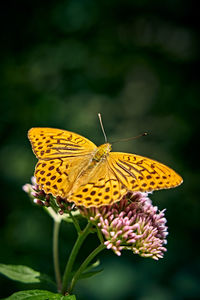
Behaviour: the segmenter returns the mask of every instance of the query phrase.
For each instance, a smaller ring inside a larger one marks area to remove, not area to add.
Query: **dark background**
[[[0,129],[1,199],[1,241],[0,254],[2,263],[15,264],[26,264],[35,269],[53,276],[52,257],[52,221],[42,209],[32,205],[27,196],[22,190],[22,185],[30,181],[36,161],[27,138],[28,128],[39,126],[55,127],[74,131],[83,135],[99,145],[104,142],[96,113],[101,112],[109,141],[134,136],[147,131],[149,136],[128,142],[116,144],[113,150],[135,153],[153,158],[170,166],[183,176],[185,182],[176,189],[155,192],[151,197],[153,201],[160,209],[167,208],[166,214],[169,228],[168,251],[162,260],[155,261],[125,252],[119,258],[110,251],[105,251],[99,256],[105,271],[91,279],[80,281],[75,290],[78,300],[119,300],[132,299],[147,300],[200,299],[200,284],[199,229],[200,225],[199,174],[198,122],[199,118],[199,33],[197,29],[199,13],[194,1],[167,0],[169,1],[94,0],[36,1],[4,1],[0,10],[0,63],[1,125]],[[61,231],[60,255],[62,270],[76,237],[74,229],[69,225],[63,224]],[[38,286],[28,286],[10,281],[1,276],[1,296],[5,297],[20,289],[38,288]],[[80,255],[80,261],[96,244],[95,237],[90,237]]]

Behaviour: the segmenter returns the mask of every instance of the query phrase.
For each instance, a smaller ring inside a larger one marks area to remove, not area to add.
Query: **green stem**
[[[96,226],[97,234],[98,237],[102,245],[104,243],[104,239],[102,234],[101,231],[98,226]]]
[[[72,279],[71,284],[69,288],[68,292],[71,293],[77,281],[85,269],[88,265],[94,258],[96,255],[104,249],[107,247],[103,244],[100,244],[94,251],[90,253],[90,254],[84,261],[76,272]]]
[[[61,279],[59,263],[58,245],[58,240],[60,224],[60,221],[58,221],[54,220],[53,237],[53,254],[54,268],[56,280],[58,292],[59,291],[60,293],[61,289],[62,283]]]
[[[89,222],[83,231],[78,234],[78,237],[74,246],[71,253],[66,266],[63,277],[62,291],[63,295],[66,291],[71,277],[71,275],[73,265],[77,255],[80,248],[85,239],[90,232],[90,231],[92,224]]]
[[[76,218],[77,217],[74,217],[72,213],[69,211],[69,214],[73,222],[78,234],[81,233],[81,229],[79,224]]]

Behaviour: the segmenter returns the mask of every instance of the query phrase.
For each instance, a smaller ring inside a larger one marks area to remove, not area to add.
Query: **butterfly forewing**
[[[28,137],[31,142],[34,153],[38,159],[49,159],[65,157],[76,157],[80,155],[85,155],[92,152],[97,148],[96,145],[87,139],[75,133],[69,131],[52,128],[31,128],[28,133]]]
[[[154,160],[144,157],[138,155],[123,153],[115,152],[111,152],[108,158],[108,162],[111,170],[127,188],[128,190],[133,191],[150,191],[154,190],[171,188],[181,184],[182,183],[182,179],[175,171],[168,167]]]

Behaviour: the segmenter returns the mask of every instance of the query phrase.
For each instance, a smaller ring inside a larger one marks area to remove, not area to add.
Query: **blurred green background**
[[[91,279],[80,281],[76,289],[77,299],[82,300],[125,300],[129,299],[146,300],[200,299],[200,278],[199,235],[200,219],[199,182],[200,178],[199,171],[198,125],[199,117],[199,33],[197,29],[199,14],[194,1],[170,0],[166,1],[128,0],[102,1],[86,0],[62,0],[36,1],[5,1],[1,4],[0,17],[0,66],[1,124],[0,128],[1,200],[1,241],[0,254],[2,263],[15,264],[25,264],[35,269],[53,276],[52,257],[52,221],[42,209],[32,205],[27,196],[22,190],[22,185],[30,181],[36,161],[27,138],[28,128],[39,126],[55,127],[74,131],[90,139],[98,145],[104,142],[97,116],[98,111],[102,113],[105,128],[109,141],[134,136],[147,131],[150,135],[133,141],[116,144],[113,150],[135,153],[156,159],[174,168],[184,179],[184,184],[175,189],[156,192],[150,197],[159,209],[168,208],[166,213],[169,228],[168,251],[163,258],[158,262],[125,252],[118,258],[110,251],[104,251],[100,256],[104,272]],[[61,230],[60,253],[62,270],[76,238],[75,230],[69,225],[63,224]],[[1,277],[1,297],[5,297],[20,289],[38,288],[38,286],[26,286]],[[80,261],[96,244],[95,238],[91,237],[81,252]]]

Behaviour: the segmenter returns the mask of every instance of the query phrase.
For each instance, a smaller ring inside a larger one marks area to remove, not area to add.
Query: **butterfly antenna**
[[[111,143],[113,144],[119,142],[129,141],[135,139],[136,139],[143,136],[147,136],[149,134],[146,132],[144,133],[134,137],[123,139],[117,140]]]
[[[103,125],[101,115],[99,112],[98,115],[101,127],[102,131],[104,135],[105,141],[107,144],[107,138]]]

